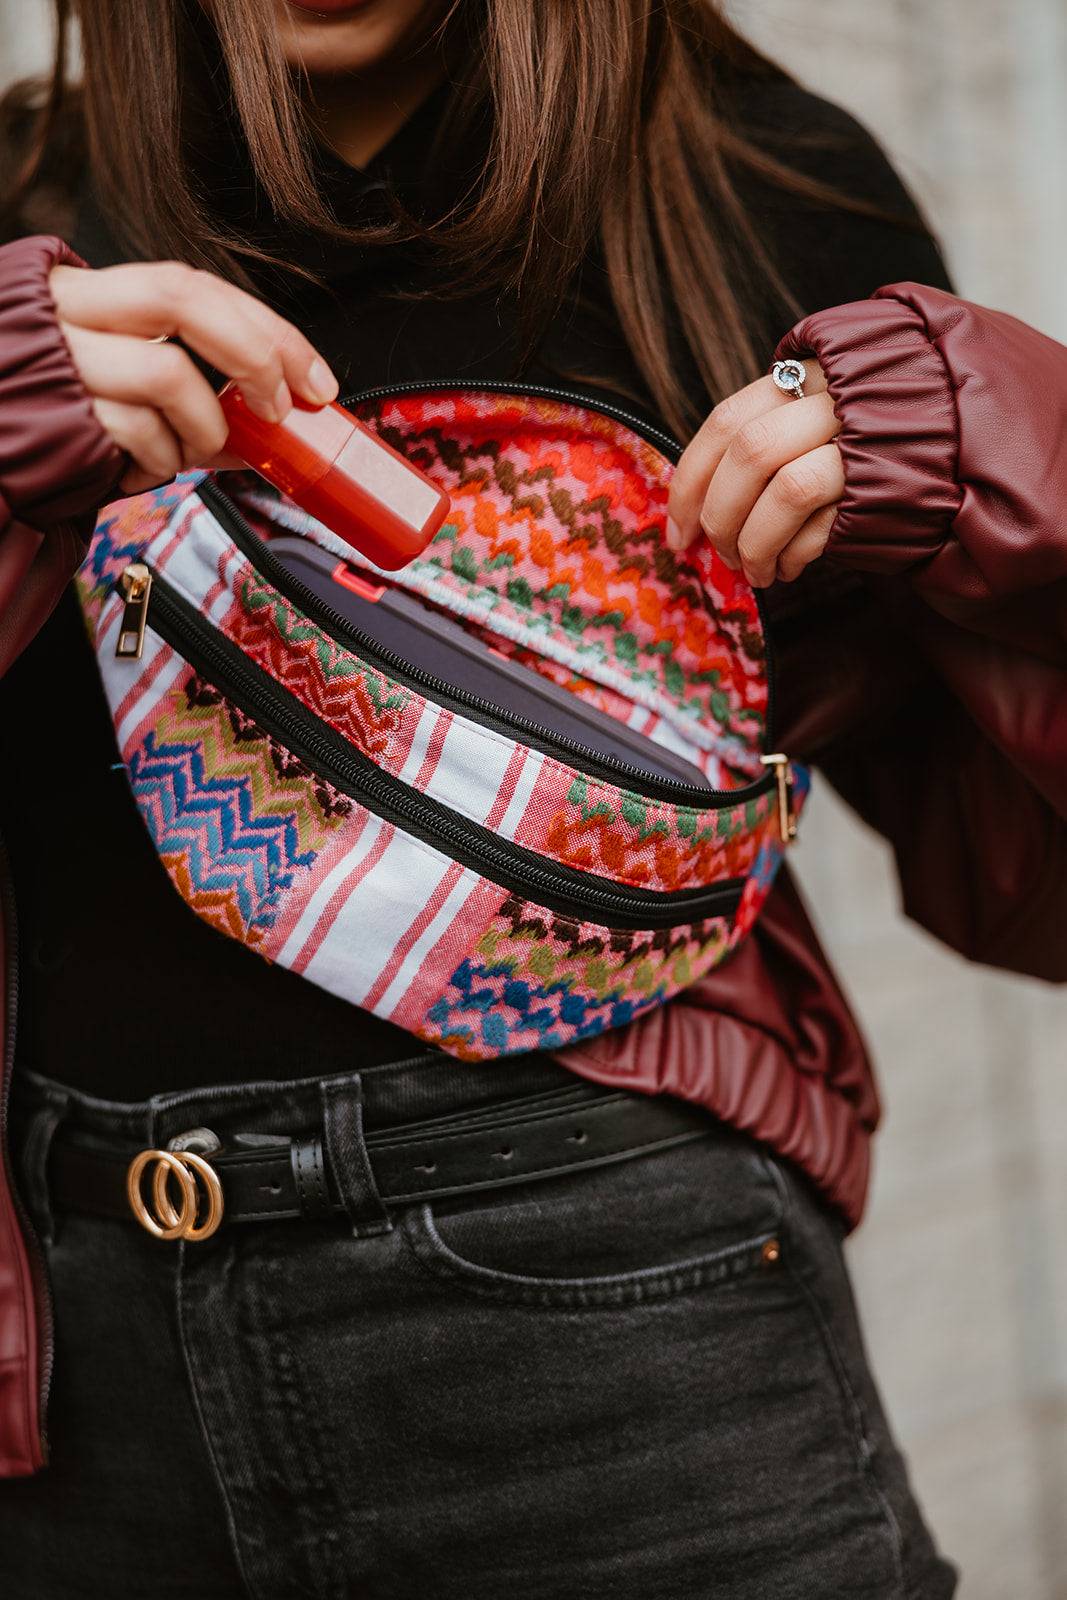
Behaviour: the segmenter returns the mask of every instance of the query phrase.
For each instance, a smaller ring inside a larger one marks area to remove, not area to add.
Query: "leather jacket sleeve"
[[[112,497],[126,459],[98,422],[59,327],[49,287],[49,273],[56,264],[86,265],[56,237],[34,236],[0,247],[0,675],[46,619],[85,552],[97,508]]]
[[[880,617],[862,630],[867,666],[881,647],[881,671],[909,685],[891,707],[856,713],[850,729],[828,738],[816,757],[846,798],[893,842],[908,913],[967,956],[1062,981],[1067,979],[1067,941],[1062,932],[1067,899],[1067,470],[1067,349],[1006,314],[982,309],[935,289],[902,283],[879,290],[870,300],[823,311],[802,321],[783,341],[778,354],[818,356],[839,416],[847,487],[826,550],[833,563],[863,574]]]

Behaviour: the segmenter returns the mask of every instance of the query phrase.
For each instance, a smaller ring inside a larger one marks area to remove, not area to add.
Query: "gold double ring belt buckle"
[[[138,1222],[154,1237],[162,1240],[185,1239],[196,1242],[208,1239],[222,1222],[224,1203],[220,1178],[208,1161],[194,1152],[145,1149],[132,1160],[127,1174],[126,1187],[129,1204]],[[144,1174],[155,1163],[151,1185],[151,1208],[146,1202],[143,1191]],[[200,1194],[201,1185],[205,1202],[202,1209]]]

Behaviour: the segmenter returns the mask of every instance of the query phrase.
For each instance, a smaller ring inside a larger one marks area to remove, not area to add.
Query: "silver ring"
[[[795,399],[804,399],[804,384],[806,377],[806,372],[802,363],[794,358],[774,362],[771,373],[772,379],[778,388]]]

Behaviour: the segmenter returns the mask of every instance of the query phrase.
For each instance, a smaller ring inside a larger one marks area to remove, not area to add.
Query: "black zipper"
[[[31,1221],[15,1185],[8,1145],[8,1111],[16,1043],[19,981],[18,930],[13,881],[4,840],[0,835],[0,916],[3,922],[6,969],[2,976],[5,986],[7,1027],[0,1054],[3,1074],[0,1089],[0,1136],[4,1176],[25,1244],[34,1281],[39,1362],[38,1403],[38,1438],[43,1466],[48,1464],[46,1414],[54,1357],[54,1318],[51,1292],[44,1256]]]
[[[444,391],[487,392],[520,396],[530,395],[559,402],[605,415],[621,423],[659,449],[673,464],[677,463],[683,447],[673,436],[611,402],[580,395],[565,388],[533,384],[521,384],[498,380],[475,380],[465,382],[454,379],[434,379],[422,381],[410,380],[380,386],[343,398],[338,402],[347,410],[358,405],[401,394]]]
[[[235,504],[211,476],[197,484],[197,493],[242,552],[265,578],[335,640],[394,679],[462,714],[473,713],[482,724],[522,741],[589,774],[651,798],[700,809],[719,808],[745,802],[766,793],[777,781],[773,770],[746,785],[730,790],[717,790],[651,774],[616,757],[594,751],[547,728],[492,705],[408,663],[353,627],[270,553],[269,544],[256,534]],[[677,459],[681,447],[667,436],[616,407],[605,405],[598,410],[622,422]],[[427,392],[460,386],[439,380],[424,384],[408,383],[375,390],[342,401],[346,407],[405,392]],[[521,387],[484,382],[476,387],[489,392],[532,394],[574,405],[582,398],[542,386]],[[771,752],[773,680],[765,618],[757,591],[756,597],[767,651],[768,703],[763,750]]]
[[[614,881],[545,859],[412,788],[377,765],[313,713],[208,622],[164,580],[156,576],[148,606],[149,626],[190,663],[193,670],[341,793],[505,889],[565,917],[596,921],[619,930],[669,929],[735,915],[746,880],[733,879],[700,889],[666,892],[619,886]]]

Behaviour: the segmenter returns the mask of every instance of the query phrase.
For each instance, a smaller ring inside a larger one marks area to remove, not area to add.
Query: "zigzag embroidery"
[[[199,917],[227,935],[255,948],[262,944],[266,930],[260,927],[246,928],[230,893],[226,890],[200,890],[194,882],[185,857],[179,854],[167,854],[160,857],[165,868],[182,898]]]
[[[271,671],[276,675],[282,670],[301,676],[306,673],[305,658],[309,652],[313,656],[327,685],[334,679],[359,679],[379,716],[400,711],[412,700],[410,693],[351,654],[338,647],[331,638],[311,622],[276,591],[251,572],[242,581],[239,598],[249,618],[265,610],[273,623],[281,642],[296,650],[296,655],[286,656],[276,650],[271,652]],[[344,693],[351,692],[351,682],[345,682]]]
[[[210,778],[246,782],[250,789],[252,810],[257,817],[273,816],[291,819],[297,830],[300,853],[313,859],[325,842],[327,835],[351,810],[351,802],[333,790],[210,688],[191,676],[180,701],[176,695],[156,725],[155,736],[160,746],[198,746],[198,756]]]
[[[254,725],[240,724],[240,735],[226,727],[228,711],[222,702],[207,706],[191,704],[185,712],[175,703],[129,761],[130,778],[138,806],[157,848],[183,897],[224,931],[256,943],[276,919],[281,895],[292,886],[295,871],[310,868],[323,841],[323,825],[339,825],[342,815],[327,818],[312,796],[314,779],[288,774],[280,779],[288,793],[278,794],[279,777],[270,741]],[[200,689],[194,679],[189,685],[190,697]]]
[[[250,786],[246,780],[210,779],[194,747],[178,745],[158,747],[153,733],[149,733],[142,751],[138,751],[130,762],[130,776],[138,806],[161,855],[181,850],[196,892],[228,893],[234,898],[244,927],[273,925],[279,893],[292,885],[292,867],[310,867],[315,858],[313,852],[299,853],[298,832],[292,818],[258,819],[254,813]]]

